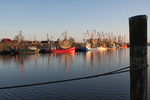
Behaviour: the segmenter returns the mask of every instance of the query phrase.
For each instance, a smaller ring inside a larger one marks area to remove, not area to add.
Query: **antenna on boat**
[[[87,29],[87,33],[90,39],[89,31]]]
[[[96,30],[94,30],[94,34],[93,38],[97,38],[95,37],[96,31]]]

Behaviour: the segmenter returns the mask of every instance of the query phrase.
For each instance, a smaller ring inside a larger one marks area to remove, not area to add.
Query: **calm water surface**
[[[61,80],[70,78],[74,78],[93,75],[95,74],[99,74],[111,71],[129,66],[129,48],[125,49],[120,49],[103,51],[91,52],[81,53],[83,52],[78,52],[71,54],[47,54],[27,55],[23,55],[9,56],[11,55],[4,56],[0,55],[0,87],[27,84],[43,82]],[[28,87],[16,88],[10,89],[0,90],[0,100],[41,100],[45,99],[52,100],[130,100],[130,74],[130,72],[123,73],[106,76],[103,76],[95,78],[75,81],[60,83],[43,85]],[[150,58],[149,60],[150,54],[150,47],[148,47],[148,64],[150,64]],[[148,84],[148,100],[150,95],[149,87],[149,81]],[[150,80],[148,73],[148,81]],[[148,70],[149,72],[149,67]]]

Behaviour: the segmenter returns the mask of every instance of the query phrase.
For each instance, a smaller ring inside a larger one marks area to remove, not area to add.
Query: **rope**
[[[72,81],[85,79],[96,78],[96,77],[109,75],[122,73],[130,71],[133,71],[141,69],[146,68],[149,66],[147,65],[146,67],[142,67],[136,68],[132,70],[128,69],[129,67],[130,69],[130,66],[119,69],[114,71],[108,72],[102,74],[98,74],[90,76],[75,78],[67,79],[63,80],[53,81],[44,82],[38,83],[29,84],[21,85],[12,86],[0,87],[0,90],[5,89],[17,88],[21,87],[25,87],[34,86],[41,85],[50,84],[59,83]]]

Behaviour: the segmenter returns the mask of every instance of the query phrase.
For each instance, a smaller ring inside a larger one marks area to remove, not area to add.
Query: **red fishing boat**
[[[54,47],[52,42],[50,48],[40,50],[42,51],[40,52],[49,53],[66,53],[75,52],[75,48],[77,47],[72,47],[72,41],[70,40],[68,40],[67,33],[67,31],[65,31],[65,36],[64,40],[57,39],[59,40],[57,41],[58,43],[57,45],[56,43]]]
[[[62,53],[71,52],[75,52],[75,48],[77,47],[71,47],[73,48],[63,49],[59,49],[53,50],[49,50],[50,53]]]
[[[121,47],[123,48],[127,48],[127,45],[123,45],[123,43]]]

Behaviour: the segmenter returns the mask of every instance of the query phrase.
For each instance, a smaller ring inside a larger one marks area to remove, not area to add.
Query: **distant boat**
[[[110,44],[109,42],[108,49],[116,49],[116,47],[115,43],[111,42]]]
[[[22,50],[18,49],[17,52],[20,54],[30,54],[39,53],[39,50]]]
[[[84,33],[84,35],[87,34],[91,37],[89,39],[85,39],[85,35],[84,37],[83,41],[84,39],[84,46],[79,49],[84,52],[87,51],[93,51],[98,49],[97,44],[98,46],[98,41],[100,40],[96,39],[95,34],[96,34],[96,30],[95,30],[93,31],[92,32],[90,36],[89,31],[86,32],[88,33]]]
[[[85,52],[90,50],[91,46],[91,43],[90,45],[87,41],[87,43],[76,49],[78,50],[75,51]]]
[[[107,50],[108,50],[108,49],[105,43],[100,43],[102,44],[98,47],[98,51]]]
[[[78,52],[84,52],[89,51],[88,48],[84,47],[76,47],[75,51]]]
[[[89,51],[100,50],[107,50],[107,47],[102,46],[96,47],[98,46],[94,47],[91,47],[91,44],[87,43],[86,45],[86,49]]]
[[[98,50],[107,50],[107,47],[100,46],[99,48],[98,46]]]
[[[98,47],[95,47],[91,48],[85,48],[89,51],[94,51],[98,50]]]
[[[36,48],[38,47],[33,46],[29,46],[28,49],[17,49],[16,53],[17,52],[20,54],[30,54],[39,53],[39,49]]]
[[[121,48],[127,48],[127,45],[122,44]]]
[[[80,51],[84,52],[89,51],[89,49],[85,47],[81,48],[80,47]]]

